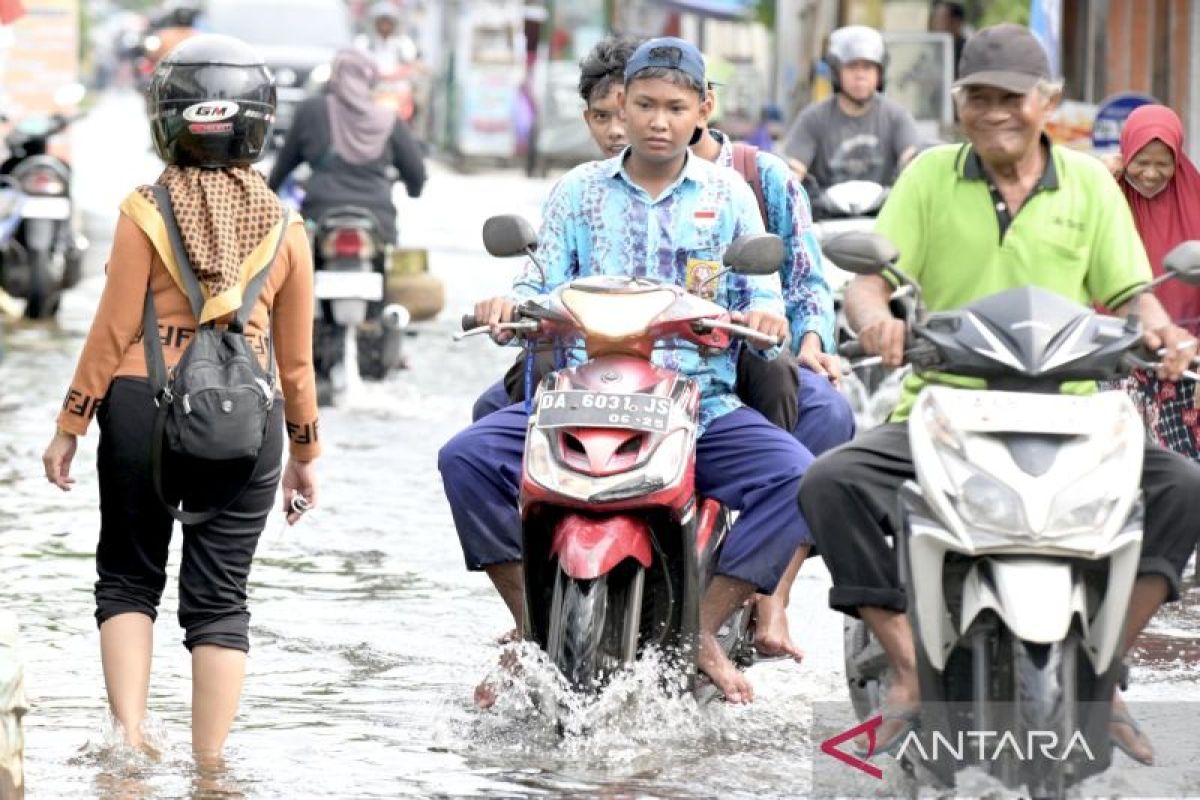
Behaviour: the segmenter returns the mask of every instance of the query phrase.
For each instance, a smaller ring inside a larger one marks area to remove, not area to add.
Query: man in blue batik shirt
[[[734,317],[765,334],[786,338],[788,329],[778,277],[728,275],[704,287],[700,278],[720,262],[724,249],[736,236],[764,231],[754,195],[738,174],[689,154],[688,148],[710,113],[703,59],[694,47],[678,39],[657,39],[642,44],[627,63],[622,106],[631,145],[621,157],[579,166],[560,180],[547,203],[539,236],[539,257],[547,274],[545,285],[534,270],[517,279],[513,295],[478,303],[474,316],[493,325],[510,320],[519,298],[545,292],[575,277],[599,274],[634,274],[676,283],[739,312]],[[798,484],[813,456],[790,435],[740,403],[734,391],[736,354],[728,351],[705,357],[693,348],[663,352],[659,361],[695,379],[701,386],[701,435],[697,443],[696,490],[741,512],[724,545],[714,578],[702,599],[699,665],[730,702],[750,702],[753,688],[722,652],[714,636],[722,623],[756,590],[770,594],[799,546],[812,540],[794,499]],[[520,403],[487,416],[453,438],[439,452],[439,468],[469,569],[486,571],[520,627],[523,601],[519,521],[517,501],[527,417]]]

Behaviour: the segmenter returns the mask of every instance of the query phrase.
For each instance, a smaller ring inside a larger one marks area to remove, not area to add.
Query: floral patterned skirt
[[[1200,412],[1197,406],[1196,384],[1192,381],[1176,381],[1162,380],[1152,374],[1138,369],[1126,380],[1108,388],[1123,388],[1128,392],[1144,421],[1149,436],[1164,447],[1195,460],[1200,460]]]

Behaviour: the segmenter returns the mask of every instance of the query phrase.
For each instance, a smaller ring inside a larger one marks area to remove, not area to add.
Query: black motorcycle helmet
[[[261,57],[253,48],[238,39],[224,35],[202,34],[187,39],[174,48],[157,66],[147,92],[147,104],[155,148],[160,158],[168,164],[212,168],[250,165],[262,156],[269,131],[275,117],[276,91],[272,77]]]

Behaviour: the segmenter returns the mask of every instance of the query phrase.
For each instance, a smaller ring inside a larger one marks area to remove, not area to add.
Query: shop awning
[[[758,4],[758,0],[660,0],[661,4],[678,11],[689,12],[705,16],[726,19],[741,19],[747,17]]]

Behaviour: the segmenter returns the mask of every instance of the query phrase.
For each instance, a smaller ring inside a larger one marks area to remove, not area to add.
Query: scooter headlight
[[[1124,452],[1116,452],[1094,469],[1059,493],[1054,499],[1047,528],[1048,534],[1061,535],[1102,529],[1121,501],[1121,493],[1113,493],[1112,488],[1126,483],[1121,474],[1113,475],[1114,470],[1120,470]]]
[[[967,525],[985,530],[1010,533],[1027,529],[1021,499],[1013,489],[967,462],[965,447],[961,437],[935,402],[929,399],[922,404],[921,412],[926,427],[950,485],[948,495],[959,515]]]
[[[996,532],[1011,533],[1028,530],[1028,526],[1024,516],[1022,501],[1014,490],[952,454],[940,451],[943,464],[955,488],[953,500],[958,513],[969,526]]]
[[[554,433],[531,427],[528,433],[524,465],[528,478],[547,489],[573,498],[585,500],[596,495],[627,489],[635,496],[648,493],[673,484],[678,480],[687,461],[689,450],[689,429],[676,430],[664,438],[642,467],[635,470],[633,474],[627,473],[598,477],[582,474],[560,463],[554,458],[553,447]]]

